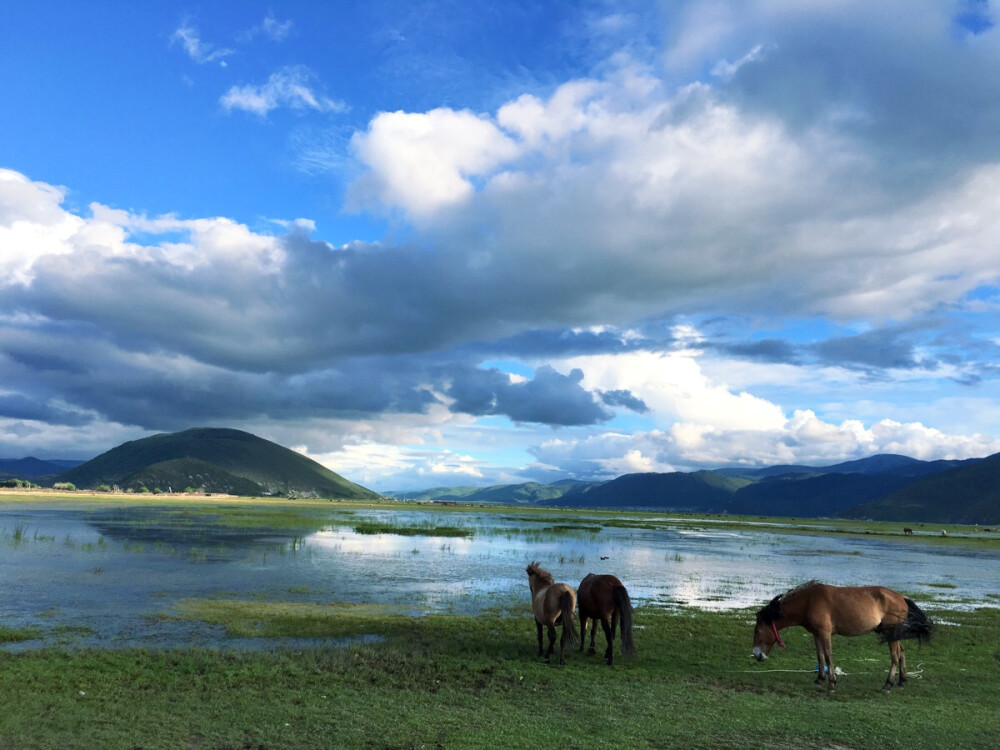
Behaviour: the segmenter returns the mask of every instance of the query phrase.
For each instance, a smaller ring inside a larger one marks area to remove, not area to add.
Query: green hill
[[[843,511],[840,515],[855,518],[869,518],[877,520],[922,522],[1000,524],[1000,454],[995,454],[980,461],[939,473],[916,481],[877,501],[860,505]]]
[[[416,491],[405,491],[387,492],[387,496],[402,500],[429,500],[453,502],[542,505],[556,502],[569,493],[581,491],[594,485],[595,483],[565,480],[550,484],[532,482],[510,485],[497,485],[485,487],[462,486],[456,487],[439,487]]]
[[[190,486],[204,491],[241,495],[273,495],[303,497],[355,499],[375,499],[379,494],[351,482],[301,454],[245,432],[221,428],[197,428],[177,433],[161,434],[123,444],[83,464],[55,477],[55,481],[72,483],[81,488],[94,488],[103,484],[128,489],[155,489],[180,491]]]
[[[732,499],[737,490],[752,483],[748,479],[728,477],[710,471],[697,471],[689,473],[678,472],[668,473],[642,473],[625,475],[609,481],[566,494],[554,504],[573,507],[644,508],[699,512],[716,512],[722,510]]]
[[[725,509],[730,514],[816,517],[829,516],[853,506],[882,498],[914,480],[892,474],[847,474],[831,473],[818,475],[796,474],[787,474],[777,478],[764,480],[740,489]]]

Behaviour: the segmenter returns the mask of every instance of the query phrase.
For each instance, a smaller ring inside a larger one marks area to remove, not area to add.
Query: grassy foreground
[[[873,636],[834,639],[834,660],[845,673],[833,698],[813,687],[809,672],[816,663],[812,640],[802,629],[786,630],[788,650],[759,665],[750,658],[751,612],[709,613],[641,608],[636,612],[638,657],[605,668],[600,657],[571,653],[565,666],[543,664],[535,656],[534,624],[526,610],[476,616],[442,615],[412,618],[374,608],[193,601],[177,615],[218,622],[235,634],[328,636],[379,635],[382,640],[336,648],[264,652],[111,650],[0,652],[0,748],[407,748],[411,747],[636,748],[997,748],[1000,738],[1000,611],[930,612],[940,623],[930,646],[908,645],[908,662],[914,677],[903,692],[880,693],[889,655]]]

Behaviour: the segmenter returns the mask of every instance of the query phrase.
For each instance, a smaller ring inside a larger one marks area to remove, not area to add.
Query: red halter
[[[771,624],[772,630],[776,640],[777,645],[784,649],[787,649],[779,634],[778,630],[774,621],[772,621]]]

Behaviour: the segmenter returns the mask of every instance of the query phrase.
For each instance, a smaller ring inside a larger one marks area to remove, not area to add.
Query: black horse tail
[[[924,643],[929,642],[933,629],[933,624],[923,611],[909,598],[903,597],[908,609],[906,617],[903,621],[894,627],[875,630],[880,636],[881,643],[889,643],[906,639],[916,639]]]
[[[907,616],[901,627],[900,638],[903,639],[915,638],[924,643],[929,642],[933,629],[933,623],[919,607],[911,600],[904,597],[908,608]]]
[[[573,646],[578,642],[578,638],[574,613],[574,594],[570,591],[563,591],[560,597],[559,601],[561,612],[561,618],[563,626],[563,636],[566,640],[567,645]]]
[[[627,590],[623,585],[615,588],[612,595],[614,604],[619,613],[622,653],[627,656],[632,656],[636,654],[636,648],[634,644],[632,635],[633,625],[633,608]]]

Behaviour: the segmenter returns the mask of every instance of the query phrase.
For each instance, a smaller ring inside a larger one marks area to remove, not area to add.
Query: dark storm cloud
[[[799,347],[795,346],[786,340],[771,338],[742,343],[710,343],[710,347],[736,357],[765,362],[799,364],[802,359]]]
[[[84,423],[99,415],[108,420],[152,430],[182,429],[193,424],[209,424],[244,419],[366,418],[390,413],[422,413],[438,401],[432,390],[456,399],[450,410],[477,415],[507,416],[514,421],[567,425],[594,424],[612,417],[580,383],[583,375],[578,370],[565,377],[546,365],[538,368],[533,380],[513,383],[505,372],[476,368],[477,357],[456,360],[457,350],[441,365],[437,353],[408,355],[347,357],[329,365],[298,373],[244,371],[221,368],[167,352],[131,352],[107,340],[95,339],[76,349],[74,368],[58,367],[48,360],[39,368],[40,352],[57,351],[68,345],[58,326],[35,326],[23,331],[9,326],[0,332],[0,366],[9,395],[0,400],[0,416],[73,424]],[[62,399],[74,405],[77,411],[50,406]],[[620,394],[621,405],[631,408],[636,404]],[[247,346],[257,345],[251,334],[244,339]]]
[[[897,199],[919,190],[936,189],[933,180],[967,166],[1000,160],[1000,61],[993,45],[955,26],[963,11],[951,3],[897,4],[898,14],[882,3],[863,8],[855,3],[834,3],[814,8],[814,13],[798,14],[786,24],[761,26],[762,18],[745,19],[746,25],[733,34],[747,39],[746,50],[759,43],[757,58],[739,67],[728,83],[719,87],[722,94],[748,111],[777,114],[785,124],[799,131],[835,125],[841,133],[864,145],[866,158],[874,160],[869,178],[891,185]],[[967,14],[963,28],[983,32],[991,28],[969,22],[983,16]],[[881,22],[891,13],[891,25]]]
[[[595,424],[609,419],[614,415],[600,406],[591,394],[580,386],[583,376],[582,371],[575,369],[566,377],[547,366],[537,368],[533,380],[513,383],[508,375],[494,368],[486,370],[472,369],[453,373],[454,380],[448,390],[448,395],[456,400],[451,409],[477,416],[504,415],[516,422],[533,422],[564,426]]]
[[[0,418],[37,421],[68,426],[80,426],[91,421],[89,417],[73,411],[56,407],[38,400],[34,398],[18,394],[0,395]]]
[[[464,347],[465,351],[487,357],[516,356],[530,359],[537,357],[569,357],[602,354],[617,354],[649,347],[653,343],[645,338],[625,338],[619,330],[599,330],[531,329],[496,341],[471,343]]]
[[[811,349],[820,362],[824,364],[874,371],[893,369],[902,369],[907,370],[932,366],[933,364],[917,357],[914,344],[906,333],[890,329],[881,329],[853,336],[831,339],[813,345]]]
[[[640,414],[648,413],[649,408],[642,399],[638,398],[628,390],[613,390],[611,391],[600,391],[599,394],[602,401],[609,406],[620,406]]]

